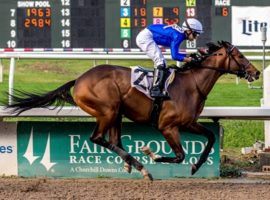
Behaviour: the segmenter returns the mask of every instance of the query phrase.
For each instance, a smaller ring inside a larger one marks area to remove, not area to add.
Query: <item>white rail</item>
[[[98,52],[92,53],[94,52],[4,52],[0,53],[0,58],[4,58],[9,59],[13,58],[18,59],[77,59],[106,60],[116,60],[114,59],[121,60],[137,60],[135,59],[142,60],[149,60],[149,57],[144,54],[145,53],[139,52],[122,52],[118,51],[120,52]],[[260,55],[255,55],[257,56],[245,56],[250,60],[262,60],[264,56]],[[164,52],[164,55],[166,59],[170,60],[171,58],[169,52]],[[266,60],[270,60],[270,56],[266,56],[265,58]]]
[[[257,120],[270,120],[270,106],[268,107],[205,107],[200,116],[200,118],[219,119],[234,119]],[[51,106],[50,109],[42,108],[37,108],[26,111],[22,113],[17,117],[58,117],[90,117],[89,115],[77,107],[66,107],[53,109]],[[4,107],[0,107],[0,117],[12,117],[17,116],[8,109],[4,110]]]

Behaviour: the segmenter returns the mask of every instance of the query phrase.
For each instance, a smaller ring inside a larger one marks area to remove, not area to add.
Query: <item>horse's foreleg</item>
[[[192,167],[191,171],[192,175],[196,173],[201,166],[207,159],[210,152],[213,146],[215,141],[215,137],[213,132],[209,130],[200,124],[196,122],[192,124],[188,127],[188,130],[192,133],[205,136],[208,140],[207,144],[199,160],[196,164],[192,165]]]
[[[156,155],[147,147],[142,148],[142,150],[145,154],[150,156],[155,162],[161,162],[176,163],[180,163],[184,160],[185,156],[183,149],[181,145],[179,136],[178,127],[173,127],[175,128],[167,129],[162,132],[164,137],[174,152],[176,156],[177,157],[164,157]]]

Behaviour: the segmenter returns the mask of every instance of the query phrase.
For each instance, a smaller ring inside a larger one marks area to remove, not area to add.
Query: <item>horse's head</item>
[[[223,41],[218,43],[220,44],[218,45],[213,44],[215,43],[211,43],[207,44],[207,45],[209,49],[209,55],[207,55],[205,61],[211,61],[214,55],[214,62],[209,62],[211,63],[215,63],[216,67],[219,67],[214,69],[223,73],[228,73],[237,75],[238,77],[247,79],[250,82],[254,81],[254,80],[259,78],[260,73],[250,61],[241,53],[237,47],[233,45],[228,42]],[[201,67],[204,67],[203,63]],[[207,67],[205,68],[209,68],[211,67]]]

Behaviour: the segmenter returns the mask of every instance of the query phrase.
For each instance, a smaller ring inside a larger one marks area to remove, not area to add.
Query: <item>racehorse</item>
[[[142,164],[125,151],[121,142],[121,129],[122,115],[136,122],[143,123],[150,123],[153,101],[145,95],[133,87],[131,87],[131,69],[126,67],[109,65],[99,65],[89,70],[76,79],[68,82],[54,90],[44,94],[37,94],[19,91],[13,96],[13,103],[6,108],[11,108],[18,113],[37,107],[47,107],[53,105],[56,107],[61,106],[66,102],[79,106],[83,110],[92,116],[96,118],[96,126],[90,138],[92,142],[109,149],[119,155],[125,162],[125,166],[129,172],[132,165],[147,179],[152,180],[152,176]],[[169,157],[157,156],[152,153],[150,149],[144,148],[143,151],[152,157],[155,162],[180,163],[184,160],[185,156],[180,140],[180,130],[188,130],[193,133],[207,137],[208,142],[197,163],[192,165],[191,172],[193,175],[207,159],[215,140],[214,133],[197,122],[204,105],[207,96],[220,76],[227,73],[234,74],[251,82],[259,78],[260,73],[239,50],[238,48],[228,42],[223,41],[216,44],[209,45],[209,53],[204,56],[199,66],[193,67],[185,71],[176,71],[174,80],[168,88],[170,99],[163,102],[159,115],[157,129],[162,133],[175,155],[175,157]],[[109,140],[104,139],[107,132],[109,135]],[[73,86],[73,95],[71,90]]]

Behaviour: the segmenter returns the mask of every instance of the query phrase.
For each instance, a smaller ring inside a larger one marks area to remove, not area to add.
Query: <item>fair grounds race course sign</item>
[[[120,157],[108,150],[89,141],[89,137],[96,123],[88,122],[19,122],[17,129],[18,175],[28,177],[34,176],[63,177],[77,177],[81,178],[92,177],[140,178],[141,174],[134,169],[130,175],[123,168],[124,163]],[[179,177],[191,177],[191,172],[190,170],[191,164],[196,162],[203,151],[206,141],[204,137],[185,132],[181,134],[183,148],[186,154],[186,157],[182,164],[171,164],[155,163],[147,156],[140,151],[140,148],[147,145],[156,153],[160,155],[174,156],[174,154],[161,134],[153,128],[149,126],[127,122],[123,124],[122,136],[122,140],[124,148],[143,164],[156,179],[165,179]],[[193,177],[218,177],[220,169],[219,140],[219,125],[215,123],[205,123],[205,125],[215,133],[216,141],[207,161]]]

